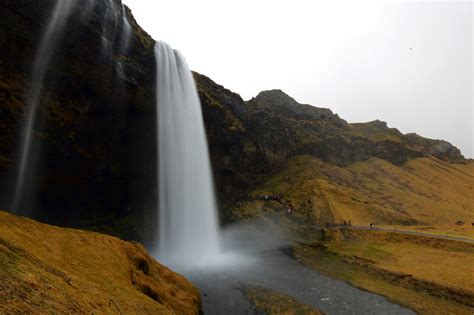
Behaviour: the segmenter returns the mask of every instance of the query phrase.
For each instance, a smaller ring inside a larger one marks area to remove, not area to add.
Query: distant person
[[[373,227],[373,223],[370,223],[370,228],[372,231]]]
[[[348,224],[350,227],[351,225],[351,221],[349,219]]]

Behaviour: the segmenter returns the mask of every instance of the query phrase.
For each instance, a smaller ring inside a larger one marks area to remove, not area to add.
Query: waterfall
[[[81,14],[82,16],[82,22],[89,23],[94,9],[95,4],[95,0],[85,0],[85,4]]]
[[[30,175],[34,170],[33,164],[35,152],[32,152],[34,143],[33,138],[34,130],[36,126],[37,115],[41,97],[41,93],[48,68],[51,58],[64,30],[65,24],[74,8],[79,3],[75,0],[57,0],[52,13],[41,40],[35,58],[31,75],[31,86],[26,97],[25,124],[21,134],[19,166],[11,208],[13,212],[19,213],[24,205],[25,193],[27,180],[31,180]],[[121,55],[126,55],[133,34],[131,25],[128,20],[127,13],[124,6],[112,0],[104,0],[106,4],[102,30],[102,52],[108,61],[114,57],[113,44],[116,35],[117,21],[121,10],[122,31],[118,51]],[[94,9],[97,4],[97,0],[87,0],[82,2],[84,6],[81,15],[81,19],[83,23],[90,23],[90,19]],[[124,89],[123,79],[125,75],[124,67],[120,61],[117,61],[115,71],[119,88]],[[112,42],[107,39],[107,35],[112,38]]]
[[[128,20],[127,13],[125,9],[125,6],[122,5],[122,36],[120,49],[120,53],[125,55],[127,51],[129,46],[132,33],[132,28]]]
[[[31,159],[31,154],[32,138],[36,120],[37,112],[44,81],[48,66],[51,60],[52,55],[64,26],[66,20],[71,10],[74,1],[70,0],[58,0],[56,4],[52,15],[43,36],[36,56],[34,61],[33,70],[31,76],[31,87],[26,99],[26,124],[23,131],[21,145],[19,171],[18,175],[11,209],[15,212],[19,211],[20,204],[24,193],[26,174],[30,171],[29,166]]]
[[[218,224],[214,191],[208,148],[200,102],[192,74],[183,56],[164,42],[157,42],[155,49],[157,64],[157,94],[158,148],[159,152],[158,161],[159,211],[159,230],[157,255],[160,260],[168,264],[179,266],[187,266],[206,261],[219,253],[218,234]]]
[[[122,5],[122,21],[120,43],[119,50],[117,54],[124,56],[127,54],[130,44],[133,31],[131,26],[128,20],[127,13],[124,5]],[[126,72],[124,66],[123,59],[115,59],[115,69],[116,83],[118,88],[122,91],[126,91],[125,83],[124,81],[126,77]]]

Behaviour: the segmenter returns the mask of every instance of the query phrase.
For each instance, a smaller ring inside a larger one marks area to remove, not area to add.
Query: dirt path
[[[410,235],[417,235],[436,238],[443,239],[451,240],[460,241],[471,243],[474,243],[474,239],[459,237],[446,235],[434,234],[429,234],[431,233],[412,231],[402,230],[387,228],[376,227],[374,226],[372,230],[377,231],[384,231]],[[349,227],[345,227],[349,229],[364,230],[371,230],[371,228],[370,227],[360,226],[353,226]]]

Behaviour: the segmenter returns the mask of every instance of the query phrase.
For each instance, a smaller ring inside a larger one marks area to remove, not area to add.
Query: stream
[[[240,259],[237,255],[232,261],[232,257],[225,266],[198,269],[193,271],[184,271],[185,276],[199,288],[202,294],[204,314],[262,314],[247,300],[243,291],[248,286],[261,286],[292,297],[301,302],[311,306],[327,314],[415,314],[414,312],[399,305],[390,302],[382,296],[358,289],[342,281],[330,278],[308,268],[286,255],[281,250],[271,250],[258,253],[253,252],[250,259]]]

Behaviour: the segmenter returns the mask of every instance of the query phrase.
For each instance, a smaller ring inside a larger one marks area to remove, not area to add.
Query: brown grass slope
[[[459,164],[442,161],[434,157],[429,157],[414,159],[401,166],[376,158],[342,167],[327,163],[311,156],[297,156],[273,175],[262,185],[251,193],[252,197],[268,193],[282,195],[294,208],[294,218],[311,223],[340,223],[344,220],[351,221],[352,225],[367,225],[371,223],[379,225],[394,225],[453,226],[456,221],[461,220],[466,221],[466,229],[474,219],[474,162]],[[282,206],[275,204],[258,205],[250,201],[239,204],[234,211],[234,215],[242,218],[262,215],[266,212],[276,210]]]
[[[70,314],[198,314],[201,308],[200,292],[183,277],[162,266],[149,256],[143,246],[137,243],[124,242],[116,238],[95,233],[56,227],[43,224],[27,219],[0,212],[0,314],[16,314],[20,313],[35,314],[53,313]]]
[[[324,241],[309,242],[305,245],[296,246],[294,254],[297,259],[307,266],[330,276],[344,280],[355,286],[383,295],[395,302],[406,306],[421,314],[474,314],[474,281],[472,277],[474,273],[474,244],[465,242],[435,238],[418,235],[406,235],[392,232],[342,229],[326,230]]]

